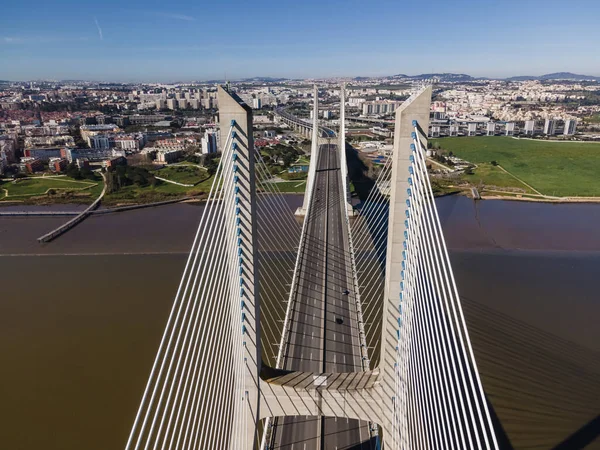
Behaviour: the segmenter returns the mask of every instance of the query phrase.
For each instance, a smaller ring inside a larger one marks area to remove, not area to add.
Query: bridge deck
[[[348,238],[340,192],[341,188],[340,161],[337,146],[327,144],[320,147],[313,201],[307,221],[307,233],[300,258],[300,272],[294,294],[290,318],[291,322],[286,342],[284,369],[318,372],[346,372],[362,370],[357,314],[352,286],[352,269],[348,246]],[[276,421],[271,448],[288,450],[339,449],[371,449],[369,428],[365,422],[337,418],[289,417]]]

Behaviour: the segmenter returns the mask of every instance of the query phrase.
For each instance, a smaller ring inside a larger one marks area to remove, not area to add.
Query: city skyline
[[[463,0],[450,4],[437,0],[430,1],[426,8],[433,12],[425,25],[414,19],[423,6],[416,4],[403,5],[386,0],[375,5],[363,2],[331,2],[320,4],[313,0],[286,5],[271,0],[250,5],[237,0],[228,3],[226,9],[217,4],[198,5],[187,1],[168,11],[162,4],[155,7],[134,0],[126,6],[111,0],[100,5],[82,5],[73,1],[61,1],[50,7],[36,0],[30,3],[7,6],[0,22],[0,59],[7,62],[0,73],[0,79],[17,80],[42,79],[73,79],[126,82],[237,79],[265,76],[289,78],[324,78],[448,72],[469,74],[476,77],[502,78],[521,75],[538,75],[555,72],[570,72],[599,76],[599,62],[590,57],[600,36],[596,21],[600,5],[587,0],[578,3],[576,11],[571,5],[553,0],[522,3],[510,0],[497,5]],[[578,25],[575,29],[563,20],[576,14]]]

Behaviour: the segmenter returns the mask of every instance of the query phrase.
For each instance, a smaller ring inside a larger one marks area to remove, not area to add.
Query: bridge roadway
[[[339,156],[336,145],[327,144],[320,147],[313,198],[307,225],[307,233],[300,258],[301,265],[290,317],[291,322],[285,351],[284,368],[290,370],[321,372],[345,372],[362,370],[359,339],[354,294],[352,290],[352,276],[348,246],[347,228],[345,224],[343,207],[340,201],[341,182]],[[276,418],[270,448],[281,450],[315,450],[370,449],[374,447],[367,423],[340,418],[301,417]]]

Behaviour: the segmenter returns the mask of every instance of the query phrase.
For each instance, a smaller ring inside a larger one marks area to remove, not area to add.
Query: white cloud
[[[103,40],[103,33],[101,28],[99,24],[97,19],[95,17],[94,20],[97,27],[100,39],[101,40]]]

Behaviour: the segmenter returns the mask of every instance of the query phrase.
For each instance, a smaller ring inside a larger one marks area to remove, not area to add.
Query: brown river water
[[[110,450],[124,447],[203,207],[191,204],[177,204],[91,217],[58,239],[42,246],[35,239],[68,219],[64,217],[0,217],[0,402],[0,450]],[[475,202],[464,197],[438,198],[438,206],[485,390],[515,448],[553,448],[597,416],[600,409],[600,234],[600,205],[574,204],[547,204],[494,201]],[[293,208],[303,199],[299,196],[287,196]]]

